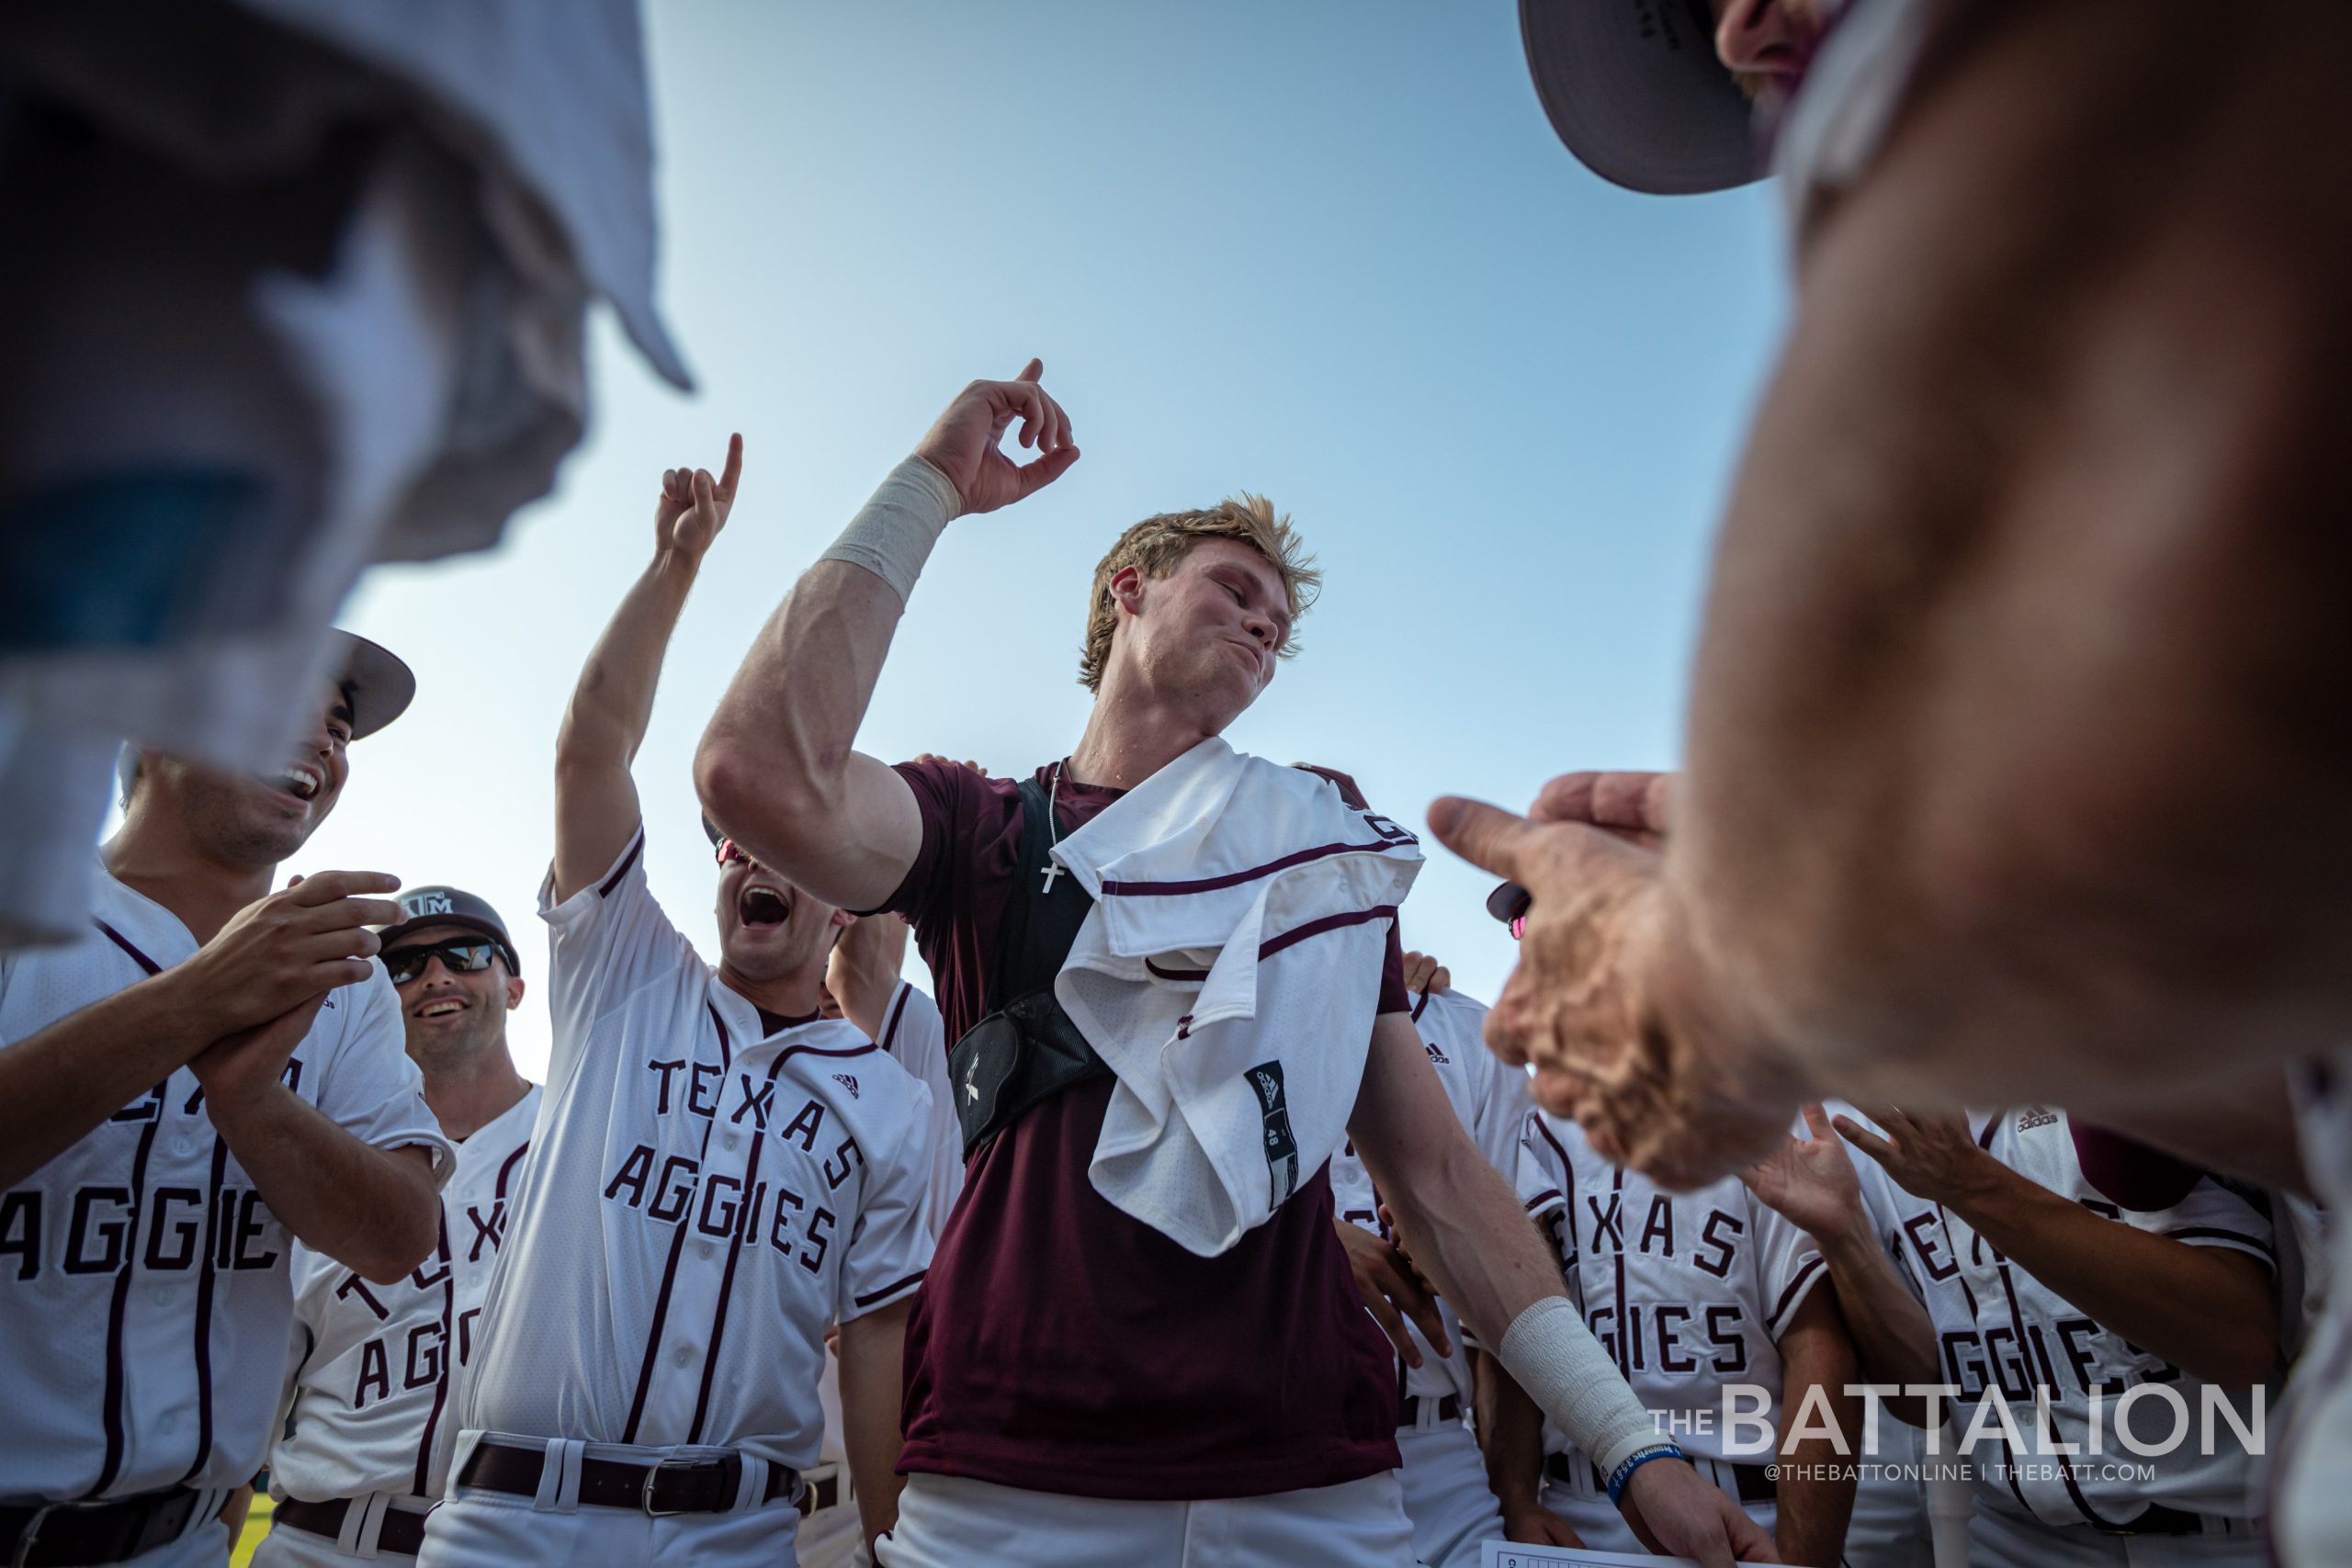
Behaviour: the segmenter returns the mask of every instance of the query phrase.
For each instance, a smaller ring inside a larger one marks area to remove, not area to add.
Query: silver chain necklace
[[[1058,829],[1056,810],[1058,784],[1064,764],[1058,761],[1054,766],[1049,786],[1048,812],[1049,852],[1047,864],[1042,869],[1042,894],[1050,895],[1059,875],[1064,874],[1064,867],[1051,858],[1050,851],[1058,841]]]

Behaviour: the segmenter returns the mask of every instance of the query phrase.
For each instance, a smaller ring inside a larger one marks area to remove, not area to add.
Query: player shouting
[[[891,1517],[902,1317],[930,1258],[928,1092],[851,1024],[820,1017],[827,953],[851,918],[804,892],[722,836],[718,843],[719,964],[700,959],[651,897],[631,761],[646,730],[663,652],[704,556],[731,509],[741,459],[738,437],[720,479],[682,469],[667,473],[656,510],[656,553],[588,658],[558,741],[556,854],[540,908],[550,928],[549,997],[555,1033],[543,1115],[482,1322],[480,1360],[461,1383],[448,1500],[430,1516],[421,1562],[637,1565],[656,1561],[790,1564],[798,1509],[818,1502],[798,1473],[819,1463],[823,1420],[818,1394],[826,1325],[838,1320],[848,1456],[869,1535]]]

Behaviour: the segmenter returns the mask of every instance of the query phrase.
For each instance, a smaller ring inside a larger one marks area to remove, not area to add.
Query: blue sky
[[[545,944],[532,908],[550,849],[552,740],[582,658],[650,551],[650,505],[662,468],[718,464],[730,429],[747,436],[742,494],[684,617],[638,770],[654,890],[707,955],[714,868],[696,822],[688,765],[695,739],[762,618],[962,383],[1042,356],[1085,456],[1065,480],[1020,507],[953,525],[917,590],[859,743],[883,758],[946,751],[1010,773],[1062,756],[1085,722],[1074,661],[1091,565],[1126,523],[1247,488],[1292,512],[1327,571],[1324,603],[1301,626],[1304,649],[1230,735],[1244,750],[1351,771],[1377,807],[1417,829],[1429,798],[1453,790],[1522,805],[1544,777],[1575,766],[1671,766],[1713,522],[1786,311],[1778,209],[1761,189],[1678,201],[1632,197],[1584,173],[1553,137],[1527,81],[1512,4],[797,5],[651,0],[647,19],[657,130],[663,304],[701,385],[690,399],[662,387],[599,321],[590,438],[492,553],[369,574],[342,616],[415,665],[421,695],[402,722],[357,747],[344,802],[289,871],[360,866],[487,896],[514,927],[529,980],[545,979]],[[1407,941],[1448,958],[1463,988],[1490,998],[1508,970],[1510,942],[1477,908],[1487,881],[1435,845],[1406,913]],[[527,999],[512,1034],[527,1071],[546,1061],[545,1009]]]

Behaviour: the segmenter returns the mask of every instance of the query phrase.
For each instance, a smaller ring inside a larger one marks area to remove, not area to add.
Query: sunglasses
[[[478,940],[454,940],[433,944],[410,947],[381,955],[394,985],[406,985],[421,976],[428,961],[437,956],[450,973],[478,973],[487,969],[499,952],[494,943]]]
[[[736,862],[755,865],[759,863],[732,838],[721,838],[718,842],[716,849],[717,863],[722,866]]]

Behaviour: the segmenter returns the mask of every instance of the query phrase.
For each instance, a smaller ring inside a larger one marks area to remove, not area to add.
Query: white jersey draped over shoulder
[[[455,1170],[442,1192],[441,1225],[435,1253],[394,1285],[373,1285],[332,1258],[298,1245],[294,1253],[297,1322],[286,1414],[269,1461],[274,1495],[316,1502],[382,1493],[430,1499],[440,1495],[456,1432],[450,1404],[454,1383],[478,1348],[481,1314],[493,1265],[505,1235],[542,1093],[535,1084],[514,1105],[457,1145]]]
[[[227,1489],[248,1483],[264,1462],[284,1382],[293,1310],[292,1239],[209,1122],[194,1074],[181,1066],[0,1199],[0,1386],[6,1389],[7,1416],[0,1434],[0,1501],[115,1498],[176,1484]],[[436,1182],[447,1179],[453,1155],[422,1097],[420,1074],[406,1054],[397,995],[379,964],[367,980],[332,991],[283,1071],[288,1088],[362,1143],[383,1149],[419,1145],[433,1152]],[[95,919],[88,933],[67,946],[0,955],[0,1042],[16,1042],[194,955],[199,945],[178,917],[98,870]]]
[[[799,1470],[818,1462],[823,1423],[817,1390],[827,1327],[904,1298],[920,1284],[931,1257],[929,1091],[850,1023],[818,1020],[767,1033],[756,1008],[722,983],[660,909],[646,881],[641,829],[605,875],[559,904],[544,889],[541,911],[550,929],[551,1062],[527,1169],[484,1313],[477,1364],[461,1383],[461,1428],[639,1445],[727,1445]]]

